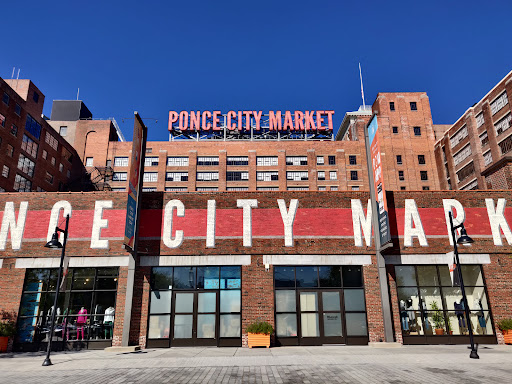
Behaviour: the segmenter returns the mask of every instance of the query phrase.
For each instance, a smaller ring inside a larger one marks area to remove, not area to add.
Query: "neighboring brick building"
[[[29,80],[5,80],[0,78],[0,94],[3,98],[0,102],[0,167],[2,171],[0,178],[0,191],[59,191],[71,189],[72,181],[81,179],[84,171],[74,149],[53,130],[42,116],[43,106],[45,97],[39,89]]]
[[[370,239],[372,230],[364,216],[368,192],[249,192],[181,194],[156,192],[143,194],[129,343],[146,347],[161,347],[195,345],[232,346],[246,345],[246,328],[252,321],[263,320],[276,325],[275,345],[362,344],[384,340],[384,329],[375,252]],[[0,310],[14,312],[18,319],[18,334],[14,343],[14,350],[44,349],[48,336],[48,321],[51,314],[60,252],[43,247],[56,224],[62,225],[63,212],[71,213],[69,242],[66,249],[70,268],[57,309],[56,349],[62,348],[63,338],[68,348],[101,348],[122,343],[129,256],[122,247],[124,230],[126,199],[123,194],[111,192],[51,193],[0,194],[2,229],[0,235]],[[446,253],[453,249],[447,235],[446,215],[452,204],[458,215],[465,213],[467,233],[476,240],[472,247],[460,247],[462,267],[471,313],[471,322],[477,343],[504,343],[495,322],[512,314],[512,288],[510,284],[512,241],[512,208],[505,208],[506,201],[512,198],[512,192],[484,191],[456,192],[444,191],[416,192],[387,192],[394,246],[384,256],[388,269],[394,340],[408,344],[468,343],[467,328],[460,308],[461,290],[450,283]]]
[[[512,130],[508,129],[512,126],[512,72],[510,72],[497,84],[478,102],[467,110],[445,133],[435,144],[435,153],[441,184],[441,189],[468,190],[473,189],[512,189]]]

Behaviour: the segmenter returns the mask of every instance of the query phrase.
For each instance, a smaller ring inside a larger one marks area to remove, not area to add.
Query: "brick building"
[[[82,180],[84,173],[84,169],[73,147],[54,131],[48,124],[42,115],[45,96],[30,80],[5,80],[0,78],[0,93],[2,97],[0,105],[0,165],[2,172],[0,179],[0,191],[17,191],[21,192],[40,191],[55,191],[70,190],[74,187],[82,190],[82,183],[74,185],[75,181]]]
[[[363,344],[384,340],[384,323],[375,252],[371,238],[371,222],[365,214],[368,192],[249,192],[184,194],[157,192],[143,194],[138,253],[135,263],[134,294],[129,318],[124,314],[130,255],[122,248],[126,201],[124,194],[109,192],[0,194],[2,228],[0,235],[0,309],[16,314],[18,333],[14,341],[14,350],[43,350],[48,339],[48,321],[52,311],[59,252],[43,247],[65,214],[71,214],[69,238],[65,253],[70,257],[69,268],[57,310],[56,348],[101,348],[122,343],[123,326],[129,327],[130,344],[145,347],[161,347],[195,345],[246,345],[246,328],[252,321],[265,320],[275,325],[274,345]],[[510,230],[512,211],[505,203],[512,198],[510,191],[424,192],[396,191],[387,193],[394,246],[385,253],[391,312],[393,340],[407,344],[468,343],[468,326],[462,316],[460,288],[452,287],[445,253],[451,250],[446,221],[447,212],[454,206],[457,220],[464,215],[467,232],[476,242],[470,247],[460,247],[462,267],[471,313],[471,322],[477,343],[504,343],[495,322],[512,314],[512,290],[509,280],[512,269],[512,234]]]
[[[144,182],[144,191],[200,192],[216,191],[305,191],[369,190],[364,139],[364,126],[371,116],[372,110],[347,113],[336,136],[311,137],[286,135],[276,131],[272,137],[268,131],[255,133],[241,139],[226,138],[226,130],[217,137],[186,134],[178,131],[170,123],[169,130],[174,137],[168,142],[149,141],[147,145]],[[385,185],[388,190],[413,190],[440,189],[433,153],[427,149],[433,147],[435,140],[429,102],[426,93],[379,93],[373,107],[373,112],[378,114],[378,121],[382,136],[382,154],[385,172]],[[132,143],[123,140],[114,120],[91,120],[90,112],[83,116],[84,104],[76,101],[54,101],[50,123],[57,130],[67,132],[65,137],[74,147],[90,173],[92,169],[105,169],[105,183],[114,191],[125,191]]]
[[[468,190],[475,189],[512,189],[512,130],[508,129],[512,126],[512,72],[510,72],[479,101],[465,112],[445,133],[435,144],[435,153],[441,185],[441,189]]]

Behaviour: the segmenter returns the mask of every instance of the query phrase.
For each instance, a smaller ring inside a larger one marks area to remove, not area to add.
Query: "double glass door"
[[[315,345],[320,343],[324,344],[335,343],[345,343],[345,333],[343,329],[341,298],[341,290],[335,290],[323,291],[301,290],[297,292],[299,301],[300,333],[300,345],[306,345],[310,344]]]
[[[218,334],[217,311],[219,298],[218,291],[208,292],[193,292],[182,291],[173,293],[173,315],[172,346],[213,346],[217,345]]]

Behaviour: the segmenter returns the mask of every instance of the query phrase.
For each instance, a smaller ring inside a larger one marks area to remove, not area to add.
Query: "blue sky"
[[[96,118],[116,117],[127,139],[132,137],[133,120],[121,120],[133,116],[134,109],[138,111],[149,126],[149,140],[167,140],[168,110],[335,110],[334,127],[338,127],[346,111],[356,110],[361,103],[359,84],[358,61],[362,64],[367,104],[371,104],[379,91],[427,91],[435,124],[452,123],[512,69],[510,17],[512,10],[512,1],[436,1],[422,2],[400,1],[219,1],[31,1],[2,4],[2,53],[0,57],[0,77],[10,78],[13,67],[21,68],[21,78],[31,78],[46,96],[45,114],[50,116],[52,99],[75,99],[78,86],[81,97]]]

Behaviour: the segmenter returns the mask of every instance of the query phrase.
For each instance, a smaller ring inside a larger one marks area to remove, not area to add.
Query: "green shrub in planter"
[[[11,321],[0,320],[0,337],[10,337],[15,336],[16,332],[16,328],[14,323],[15,322]]]
[[[267,322],[256,322],[249,325],[246,330],[249,333],[261,334],[265,334],[269,335],[273,333],[274,331],[273,326]]]
[[[504,319],[498,322],[498,328],[502,331],[511,331],[512,329],[512,319],[510,318],[506,319]]]

